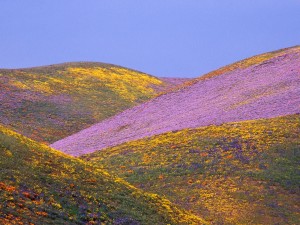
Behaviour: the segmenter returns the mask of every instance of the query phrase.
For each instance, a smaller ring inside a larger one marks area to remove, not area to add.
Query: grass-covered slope
[[[100,166],[125,179],[130,183],[139,188],[166,196],[170,200],[193,212],[214,224],[300,224],[300,132],[300,114],[270,119],[258,120],[230,123],[219,126],[214,125],[201,128],[172,132],[123,144],[112,148],[108,148],[82,157],[84,159]]]
[[[262,118],[268,118],[296,113],[300,113],[300,47],[295,47],[254,57],[226,67],[217,72],[211,74],[192,82],[192,84],[160,96],[123,112],[78,133],[56,142],[52,146],[69,154],[78,155],[92,152],[96,150],[134,140],[159,134],[170,131],[180,130],[186,128],[194,128],[214,124]]]
[[[63,154],[0,126],[0,224],[38,224],[42,225],[49,224],[127,224],[203,224],[202,220],[190,213],[179,209],[166,199],[154,194],[145,193],[135,188],[119,178],[111,176],[106,172],[90,165],[82,161]]]
[[[55,65],[25,69],[6,70],[0,69],[0,122],[35,140],[51,143],[55,141],[77,132],[95,123],[112,116],[115,114],[155,96],[160,91],[173,86],[172,80],[167,80],[161,79],[136,71],[108,64],[94,63],[67,63]]]

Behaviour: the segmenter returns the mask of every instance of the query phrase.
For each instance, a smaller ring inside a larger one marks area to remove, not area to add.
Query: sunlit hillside
[[[173,86],[172,79],[161,79],[136,71],[108,64],[94,63],[67,63],[62,64],[25,69],[8,70],[0,69],[0,122],[10,127],[27,136],[39,141],[50,143],[63,138],[126,109],[153,97],[158,93]],[[182,82],[178,78],[177,83]]]
[[[166,199],[155,194],[144,193],[121,179],[110,175],[106,172],[72,157],[63,154],[9,130],[0,125],[0,224],[34,224],[38,225],[51,224],[130,224],[136,225],[141,224],[203,224],[203,220],[196,216],[180,209]]]
[[[167,132],[210,125],[218,125],[223,123],[264,118],[269,118],[291,114],[300,113],[300,46],[286,49],[253,57],[228,66],[193,81],[188,85],[167,93],[124,111],[119,114],[54,143],[51,146],[66,153],[76,156],[131,141]]]
[[[126,143],[115,147],[105,149],[82,157],[84,159],[94,164],[102,167],[123,178],[136,187],[162,195],[174,202],[215,224],[300,224],[300,168],[299,164],[300,156],[300,114],[268,119],[229,123],[217,126],[213,125],[201,128],[176,131]]]

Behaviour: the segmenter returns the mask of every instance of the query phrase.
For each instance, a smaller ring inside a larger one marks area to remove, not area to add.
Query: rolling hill
[[[41,142],[52,143],[88,127],[93,124],[101,121],[137,104],[154,97],[158,93],[165,90],[186,80],[187,79],[161,79],[136,71],[114,65],[99,63],[89,63],[68,63],[24,69],[0,69],[0,122],[26,136]]]
[[[155,194],[146,193],[130,185],[122,179],[110,175],[105,171],[82,161],[54,150],[45,145],[31,140],[0,125],[0,224],[34,224],[38,225],[51,224],[57,225],[62,224],[130,224],[134,225],[141,224],[206,224],[205,221],[194,215],[178,208],[166,199]]]
[[[209,221],[213,224],[300,224],[300,168],[299,164],[300,158],[300,114],[267,119],[228,123],[219,126],[215,125],[166,133],[108,148],[80,157],[123,178],[136,187],[164,196],[188,210]]]
[[[77,156],[126,142],[164,133],[189,128],[194,128],[214,124],[263,118],[269,118],[296,113],[300,113],[300,46],[294,47],[260,55],[238,62],[210,73],[185,84],[169,92],[127,110],[79,132],[54,143],[51,146],[68,154]]]

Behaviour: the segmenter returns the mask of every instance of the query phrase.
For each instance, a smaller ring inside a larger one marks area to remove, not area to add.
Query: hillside
[[[162,195],[214,224],[300,224],[300,168],[299,164],[300,156],[300,114],[268,119],[229,123],[218,126],[214,125],[195,129],[187,129],[180,131],[167,133],[105,149],[83,156],[85,160],[102,167],[123,178],[133,185],[142,189]]]
[[[181,87],[125,111],[57,142],[51,145],[54,148],[75,156],[81,155],[129,141],[177,130],[230,122],[273,117],[291,114],[300,113],[300,46],[286,49],[253,57],[222,68],[209,74],[187,83]]]
[[[177,91],[184,88],[196,83],[201,80],[205,80],[208,79],[227,73],[237,70],[241,69],[245,69],[251,66],[260,65],[258,64],[270,63],[267,61],[277,57],[282,57],[290,52],[297,51],[297,48],[299,51],[300,46],[293,46],[295,47],[286,48],[271,52],[269,52],[258,55],[238,61],[229,65],[225,66],[194,79],[187,80],[171,88],[164,92],[161,92],[160,95],[166,94],[167,93],[171,91]]]
[[[154,97],[157,93],[170,88],[175,85],[172,79],[161,79],[136,71],[114,65],[99,63],[67,63],[63,64],[32,68],[8,70],[0,69],[0,123],[10,127],[26,136],[36,140],[51,143],[77,132],[93,124],[103,120],[137,104]],[[176,79],[178,84],[186,80]]]
[[[140,191],[121,179],[110,175],[106,172],[72,157],[68,156],[22,136],[0,125],[0,224],[68,224],[150,224],[203,224],[203,220],[185,211],[181,210],[167,200],[155,194],[151,194]]]

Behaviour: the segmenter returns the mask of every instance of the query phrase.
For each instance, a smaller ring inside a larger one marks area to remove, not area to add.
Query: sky
[[[87,61],[111,63],[142,71],[156,76],[167,77],[196,77],[230,63],[258,54],[300,44],[300,0],[150,0],[14,0],[0,0],[0,68],[21,68],[77,61]]]

